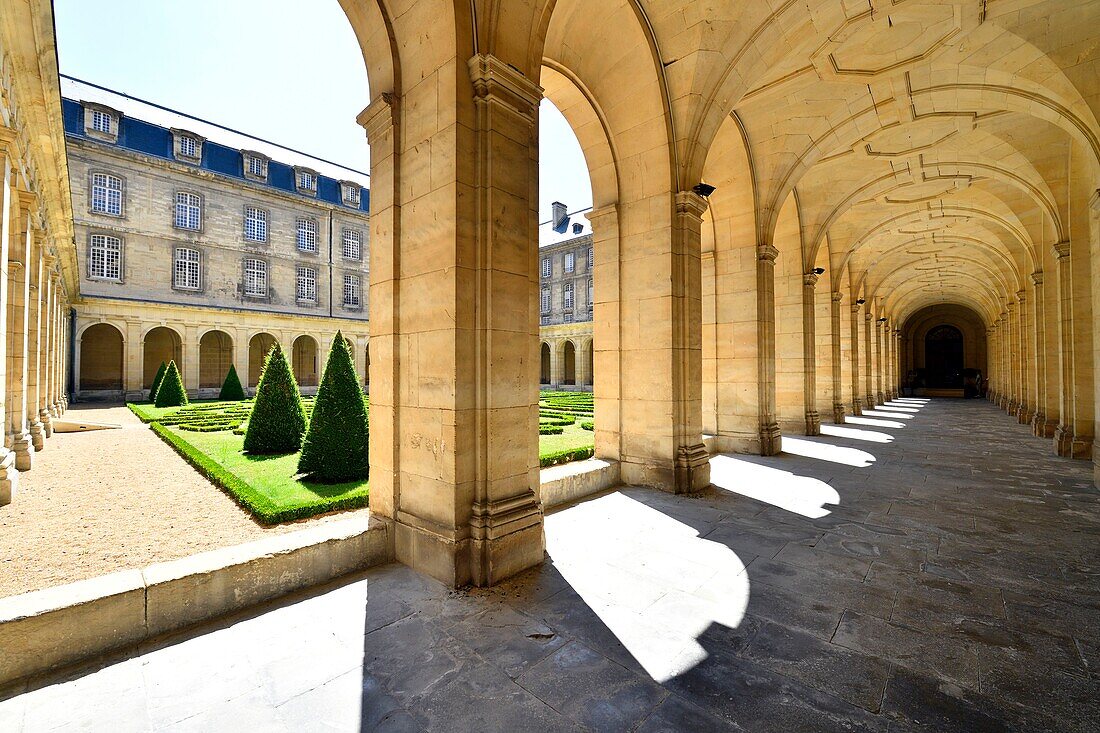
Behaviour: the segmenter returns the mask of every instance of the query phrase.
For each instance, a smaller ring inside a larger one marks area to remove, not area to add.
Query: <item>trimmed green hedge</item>
[[[594,456],[594,447],[585,447],[570,449],[554,452],[540,457],[540,467],[546,467],[554,465],[566,463],[577,460],[583,460]]]
[[[226,401],[241,401],[247,398],[245,393],[233,364],[231,364],[220,391],[219,400]]]
[[[332,483],[368,478],[368,429],[367,412],[349,346],[339,330],[333,341],[316,397],[308,429],[303,441],[297,469],[315,480]]]
[[[306,429],[306,418],[298,386],[289,363],[279,343],[275,342],[266,358],[259,382],[244,441],[244,449],[246,453],[266,455],[290,453],[300,450],[303,436]]]
[[[369,498],[366,493],[334,500],[318,497],[317,501],[286,507],[277,506],[268,496],[210,458],[169,428],[154,421],[150,428],[200,473],[228,494],[240,505],[252,513],[263,524],[274,524],[308,517],[324,512],[366,506]]]
[[[156,373],[150,389],[149,398],[149,402],[154,402],[157,391],[165,375],[167,368],[167,362],[162,361]]]
[[[188,398],[178,369],[174,361],[170,359],[162,380],[157,388],[153,406],[159,408],[188,405]]]
[[[581,421],[581,428],[589,431],[594,431],[594,421]]]
[[[562,434],[564,429],[563,427],[544,424],[540,424],[539,429],[539,435],[557,435]]]

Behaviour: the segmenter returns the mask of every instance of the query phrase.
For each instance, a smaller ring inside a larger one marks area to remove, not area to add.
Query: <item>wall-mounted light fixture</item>
[[[855,302],[859,305],[863,305],[866,301],[864,298],[860,298]]]
[[[888,320],[886,317],[882,317],[878,319],[879,324],[880,323],[884,323]]]
[[[705,198],[709,197],[717,187],[700,182],[694,186],[692,190],[697,194]]]
[[[813,273],[820,276],[820,275],[824,274],[825,270],[825,268],[821,267],[817,267],[812,270]]]

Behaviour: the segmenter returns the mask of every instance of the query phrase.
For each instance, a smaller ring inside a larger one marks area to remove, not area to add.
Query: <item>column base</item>
[[[1072,425],[1059,424],[1054,432],[1053,441],[1056,454],[1062,457],[1078,459],[1092,458],[1092,436],[1076,436]]]
[[[1011,416],[1015,416],[1017,414],[1018,404],[1014,399],[1009,399],[1006,409],[1007,413]]]
[[[29,431],[32,446],[36,452],[43,450],[45,437],[45,432],[43,424],[36,418],[30,425]]]
[[[886,401],[885,395],[881,390],[876,394],[877,400],[876,405],[884,405]]]
[[[857,397],[853,399],[852,408],[852,413],[854,416],[858,416],[862,415],[862,409],[861,400]]]
[[[1056,428],[1056,423],[1048,419],[1044,413],[1040,412],[1036,412],[1032,422],[1032,431],[1034,436],[1044,438],[1053,438],[1054,432]]]
[[[1024,425],[1030,425],[1034,414],[1032,410],[1026,405],[1022,404],[1019,408],[1017,413],[1018,423]]]
[[[33,460],[33,447],[30,432],[25,431],[12,434],[11,439],[12,442],[11,449],[15,456],[15,466],[18,471],[27,471],[32,468]]]
[[[126,402],[141,402],[148,399],[147,390],[138,390],[136,391],[125,391],[123,397]]]
[[[865,409],[874,410],[876,406],[875,398],[873,394],[869,394],[865,396],[864,406],[865,404]]]
[[[710,484],[710,455],[703,443],[699,443],[688,446],[682,446],[678,449],[675,464],[675,480],[674,493],[695,493],[704,489]]]
[[[18,488],[18,473],[14,464],[14,455],[11,451],[0,445],[0,506],[8,504],[12,502]]]
[[[761,456],[769,456],[778,455],[782,450],[782,435],[781,430],[778,424],[774,422],[762,424],[760,430]]]
[[[833,403],[833,419],[835,424],[844,424],[845,421],[846,409],[843,403],[835,402],[837,403]]]
[[[53,418],[60,418],[62,413],[60,402],[56,402],[48,408]]]
[[[44,430],[45,437],[47,438],[51,437],[53,433],[52,418],[48,409],[42,409],[39,413],[39,418]]]

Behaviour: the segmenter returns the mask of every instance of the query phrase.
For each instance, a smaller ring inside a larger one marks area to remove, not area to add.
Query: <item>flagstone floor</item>
[[[620,489],[552,514],[545,519],[549,560],[541,567],[492,590],[452,591],[399,565],[385,566],[177,637],[147,645],[0,699],[0,730],[529,731],[1095,731],[1100,729],[1100,505],[1088,462],[1055,458],[1049,446],[985,401],[899,399],[816,438],[788,438],[779,457],[717,456],[712,460],[715,487],[701,496],[679,497],[643,489]]]

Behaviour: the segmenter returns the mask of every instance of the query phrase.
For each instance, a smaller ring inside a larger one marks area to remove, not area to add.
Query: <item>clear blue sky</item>
[[[181,3],[158,0],[54,0],[61,72],[368,172],[369,147],[355,117],[369,101],[365,69],[356,38],[336,0],[190,0]],[[540,114],[540,218],[550,217],[550,202],[561,199],[573,210],[591,205],[590,183],[577,140],[559,112],[545,100]]]

